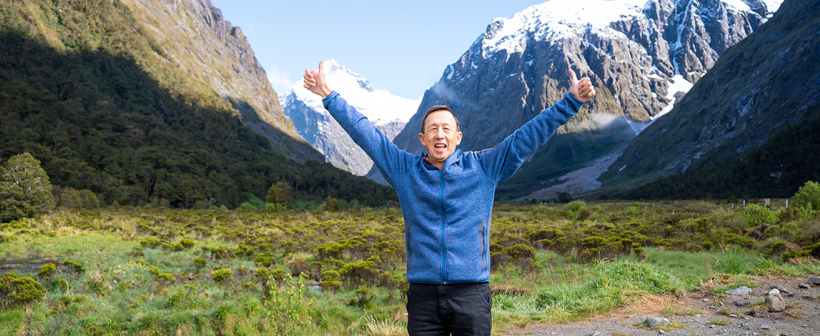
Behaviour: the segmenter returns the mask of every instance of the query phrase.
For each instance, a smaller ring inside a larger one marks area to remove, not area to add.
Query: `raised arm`
[[[325,79],[323,67],[324,61],[320,61],[318,70],[306,70],[303,79],[305,88],[323,98],[322,102],[324,107],[329,111],[334,118],[351,137],[365,152],[371,158],[387,180],[392,184],[394,176],[407,168],[412,155],[400,149],[362,114],[349,104],[335,92],[330,89]]]
[[[566,94],[563,99],[544,111],[507,137],[497,147],[480,152],[480,159],[482,167],[487,177],[498,183],[512,176],[523,163],[526,157],[542,145],[554,134],[558,127],[567,123],[571,117],[577,113],[583,104],[593,98],[596,94],[588,77],[578,80],[574,72],[569,70],[571,88],[570,93]]]

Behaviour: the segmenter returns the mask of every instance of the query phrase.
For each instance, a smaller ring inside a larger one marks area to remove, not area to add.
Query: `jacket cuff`
[[[332,101],[335,97],[339,96],[338,92],[334,91],[332,91],[328,96],[322,99],[322,102],[325,109],[328,109],[331,99]]]
[[[579,100],[576,98],[574,96],[571,92],[567,92],[566,94],[565,92],[564,99],[568,102],[570,106],[574,111],[574,113],[577,113],[583,105],[584,103]]]

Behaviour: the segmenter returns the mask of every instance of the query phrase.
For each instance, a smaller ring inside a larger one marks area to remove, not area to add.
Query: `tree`
[[[26,217],[32,217],[44,214],[52,210],[55,205],[55,199],[51,191],[52,187],[48,175],[40,166],[40,162],[27,152],[12,157],[4,163],[0,169],[0,222],[10,221]]]
[[[273,184],[269,190],[266,198],[266,202],[269,203],[281,205],[289,209],[293,200],[291,187],[286,181],[280,181]]]
[[[798,192],[793,196],[791,200],[794,206],[803,208],[811,210],[820,210],[820,183],[812,181],[807,181],[803,186],[799,188]]]

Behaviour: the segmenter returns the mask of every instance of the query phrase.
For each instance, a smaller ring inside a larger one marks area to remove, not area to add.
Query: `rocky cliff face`
[[[371,169],[373,163],[360,147],[354,143],[350,137],[323,107],[320,97],[304,89],[300,80],[283,98],[285,112],[293,121],[297,131],[325,156],[326,160],[338,167],[357,175],[363,175]],[[376,89],[368,80],[333,60],[325,61],[324,68],[329,85],[362,113],[387,136],[392,140],[403,128],[418,106],[418,101],[402,98],[383,90]]]
[[[127,4],[135,14],[136,18],[145,25],[158,42],[158,46],[168,62],[173,62],[184,71],[208,84],[242,114],[244,121],[257,133],[265,136],[276,150],[297,160],[322,160],[321,154],[299,135],[292,122],[284,113],[277,96],[266,77],[266,73],[257,60],[241,29],[233,26],[223,18],[221,11],[213,6],[210,0],[173,0],[167,1],[145,0],[125,0]]]
[[[553,0],[540,5],[532,6],[508,19],[495,19],[459,60],[446,68],[440,80],[425,93],[418,111],[394,143],[415,154],[423,150],[416,137],[424,109],[435,104],[450,104],[460,119],[464,135],[462,149],[475,150],[491,147],[546,108],[557,102],[568,89],[568,69],[572,68],[581,76],[589,76],[599,95],[557,133],[598,131],[609,126],[600,115],[624,117],[638,133],[655,118],[669,111],[677,100],[714,65],[721,53],[747,36],[770,16],[781,1],[701,0],[648,0],[592,1]]]
[[[710,70],[668,115],[658,120],[633,140],[623,154],[602,177],[606,184],[636,180],[646,180],[707,167],[760,146],[775,132],[810,117],[809,112],[818,110],[820,83],[820,63],[817,58],[820,53],[820,22],[815,13],[820,4],[818,0],[793,0],[784,2],[776,14],[761,28],[726,52]],[[759,167],[772,171],[773,178],[782,173],[783,167]],[[803,169],[799,158],[795,158],[791,169]]]

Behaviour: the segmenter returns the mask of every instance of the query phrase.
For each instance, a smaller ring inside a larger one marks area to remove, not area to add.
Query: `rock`
[[[812,285],[816,285],[816,286],[820,285],[820,277],[811,277],[808,279],[808,283]]]
[[[666,332],[662,330],[659,330],[659,334],[665,334]]]
[[[645,322],[651,328],[652,328],[662,323],[666,323],[668,324],[670,323],[668,319],[666,318],[652,317],[648,317]]]
[[[798,288],[803,289],[808,289],[812,286],[811,285],[807,283],[803,283],[798,285]]]
[[[324,289],[320,286],[309,286],[308,289],[311,290],[317,291],[321,293],[323,290]]]
[[[769,308],[769,312],[781,312],[785,310],[786,306],[785,300],[783,298],[779,293],[778,289],[774,289],[768,293],[765,300]]]
[[[720,306],[724,306],[724,304],[721,300],[719,303]]]
[[[605,335],[600,331],[596,330],[591,334],[589,335],[591,336],[601,336]]]
[[[735,305],[740,307],[744,306],[748,306],[753,303],[753,299],[748,297],[744,297],[735,301]]]
[[[708,302],[710,301],[706,298],[702,299],[703,302]]]
[[[792,295],[792,292],[782,286],[778,285],[773,285],[769,287],[771,288],[769,289],[776,289],[780,291],[782,293],[788,295]]]
[[[728,317],[735,318],[738,316],[735,314],[729,314]]]
[[[780,294],[780,291],[776,288],[772,289],[768,292],[769,295],[776,294]]]
[[[762,330],[767,330],[771,328],[769,326],[764,324],[765,325],[761,325],[760,328]]]
[[[751,289],[745,286],[741,286],[732,290],[728,290],[724,292],[731,295],[742,295],[749,294],[753,291]]]

